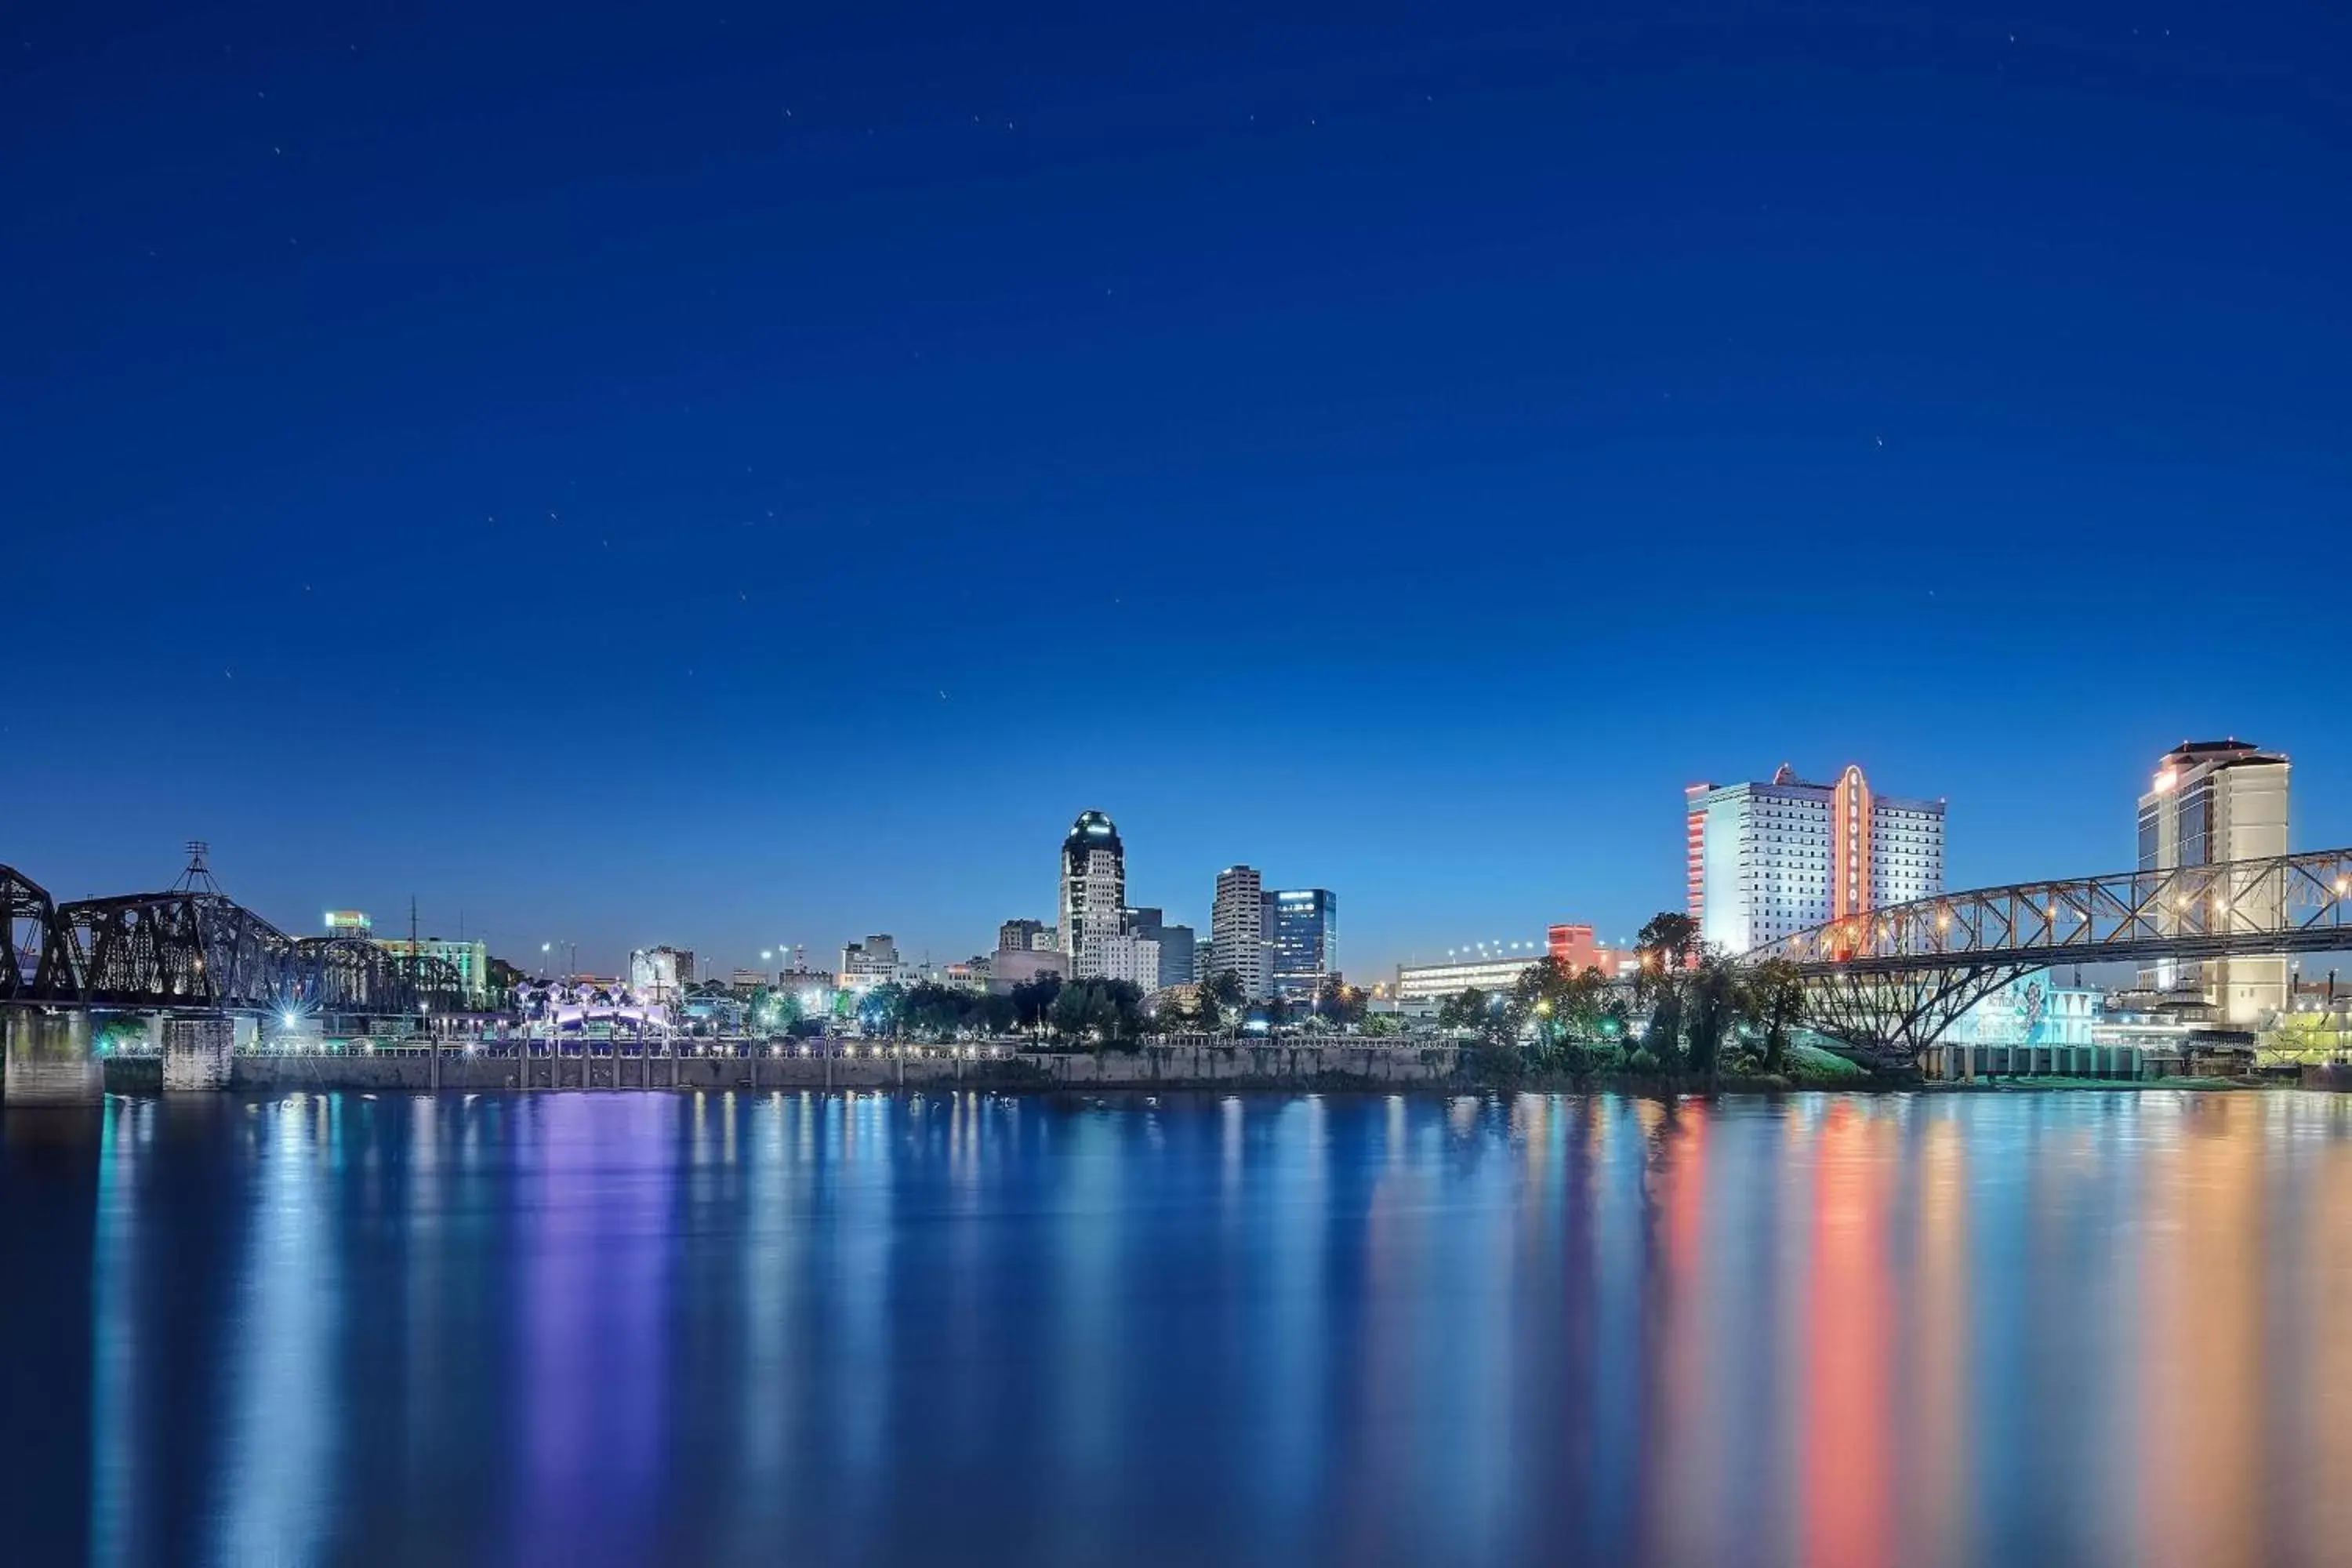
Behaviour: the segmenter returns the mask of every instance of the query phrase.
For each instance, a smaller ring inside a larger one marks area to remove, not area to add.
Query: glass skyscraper
[[[1270,935],[1273,963],[1272,989],[1276,995],[1293,1001],[1311,1001],[1326,981],[1339,976],[1339,939],[1336,895],[1326,889],[1281,890],[1271,895]]]

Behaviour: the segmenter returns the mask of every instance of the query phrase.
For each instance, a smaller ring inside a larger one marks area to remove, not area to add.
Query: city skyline
[[[2344,19],[2168,30],[2077,0],[2012,27],[1955,13],[1813,19],[1702,6],[1639,16],[1194,12],[1163,27],[1131,11],[1005,30],[969,14],[593,26],[540,5],[492,7],[456,37],[265,4],[229,19],[53,9],[24,18],[0,67],[0,119],[26,147],[5,243],[19,301],[0,385],[11,694],[0,721],[5,849],[74,895],[167,879],[184,837],[209,837],[237,894],[278,919],[419,899],[433,930],[604,955],[669,939],[711,952],[892,930],[910,950],[962,956],[1010,912],[1046,913],[1036,848],[1094,803],[1119,817],[1134,885],[1202,931],[1213,871],[1240,860],[1349,899],[1349,962],[1366,968],[1574,918],[1612,934],[1678,901],[1679,792],[1697,779],[1845,766],[1949,797],[1951,886],[2130,865],[2114,805],[2142,791],[2147,756],[2185,736],[2252,733],[2296,756],[2298,843],[2352,842],[2352,756],[2297,571],[2339,559],[2352,323],[2341,308],[2333,91],[2314,67]],[[2211,612],[2180,563],[2221,559],[2281,632],[2092,658],[2136,605]],[[1223,24],[1325,39],[1234,69]]]
[[[1377,889],[1350,903],[1349,952],[1340,970],[1351,983],[1372,984],[1391,978],[1397,967],[1542,949],[1542,933],[1565,920],[1594,927],[1602,946],[1629,944],[1633,932],[1653,913],[1684,911],[1688,801],[1698,785],[1687,785],[1673,804],[1671,855],[1660,855],[1659,901],[1624,915],[1597,919],[1590,912],[1593,902],[1573,889],[1563,889],[1531,916],[1473,917],[1463,932],[1431,935],[1410,916],[1394,912],[1402,900],[1382,898]],[[778,967],[793,947],[804,949],[814,965],[824,969],[827,957],[865,932],[948,930],[948,923],[911,906],[884,908],[878,915],[832,932],[793,932],[770,937],[740,927],[723,931],[707,921],[698,926],[691,918],[681,922],[691,933],[633,931],[615,954],[601,953],[595,942],[551,928],[546,935],[482,925],[478,910],[471,921],[461,909],[451,925],[438,910],[420,901],[417,931],[430,942],[460,939],[487,943],[488,953],[531,972],[544,965],[543,949],[572,950],[577,973],[625,975],[640,950],[673,947],[704,955],[702,964],[715,973],[743,967]],[[995,950],[1001,929],[1015,924],[1034,924],[1052,933],[1056,927],[1013,910],[964,938],[950,934],[941,941],[929,936],[897,936],[907,962],[940,967]],[[1213,919],[1213,897],[1202,897],[1195,915],[1181,897],[1168,898],[1159,889],[1164,880],[1184,888],[1188,879],[1150,873],[1150,882],[1141,885],[1121,869],[1123,895],[1149,893],[1159,900],[1150,910],[1171,925],[1187,925],[1198,931],[1203,952],[1209,948]],[[2047,866],[1979,879],[1947,877],[1945,887],[1952,891],[2025,878],[2080,875],[2127,869],[2135,861],[2126,857],[2112,866]],[[2315,831],[2306,824],[2305,791],[2326,783],[2305,776],[2297,785],[2296,816],[2286,837],[2291,849],[2305,849],[2335,841],[2329,831]],[[1402,948],[1375,956],[1365,952],[1356,933],[1361,910],[1370,909],[1377,930],[1407,931]],[[1120,816],[1092,807],[1077,814],[1077,826],[1063,829],[1062,849],[1094,819],[1119,844],[1120,861],[1129,858],[1124,833],[1111,826]],[[297,935],[310,929],[309,921],[285,919],[263,899],[234,886],[229,889],[258,912]],[[79,883],[66,882],[77,890],[57,894],[65,899],[163,886],[170,879],[153,876],[146,880],[82,889]],[[369,901],[345,899],[318,920],[324,928],[358,918]],[[2131,796],[2111,804],[2109,835],[2129,838]],[[1232,870],[1252,871],[1246,862],[1234,862],[1211,876],[1212,884]],[[406,904],[407,894],[374,900],[374,908]],[[2170,746],[2142,748],[2144,755],[2169,756]],[[19,867],[38,875],[58,876],[57,868]],[[1270,905],[1277,889],[1265,882],[1263,897]],[[2137,776],[2144,792],[2150,775],[2144,765]],[[1271,984],[1273,958],[1266,956],[1265,982]],[[1782,764],[1801,779],[1802,771]],[[574,921],[572,928],[593,922]]]
[[[2341,192],[2352,7],[1728,1],[699,5],[491,0],[458,5],[18,5],[0,37],[0,1302],[18,1355],[0,1451],[12,1548],[26,1562],[1007,1564],[2323,1562],[2338,1551],[2351,1381],[2330,1316],[2352,1246],[2352,756],[2337,647],[2352,469],[2352,210]]]

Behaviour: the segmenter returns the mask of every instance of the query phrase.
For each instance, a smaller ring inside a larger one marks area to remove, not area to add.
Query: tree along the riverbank
[[[1161,993],[1153,1022],[1159,1032],[1217,1034],[1240,1027],[1246,1010],[1246,995],[1240,976],[1229,970],[1217,973],[1197,985],[1181,990],[1172,989]]]
[[[1067,984],[1051,975],[1013,987],[1009,994],[977,992],[929,983],[908,986],[889,982],[876,987],[856,1005],[859,1026],[870,1037],[942,1041],[963,1036],[1002,1036],[1019,1031],[1043,1031],[1062,1041],[1121,1045],[1139,1039],[1146,1027],[1141,988],[1126,981],[1087,979]]]
[[[1528,966],[1507,993],[1466,990],[1441,1003],[1439,1026],[1471,1037],[1477,1070],[1489,1078],[1538,1073],[1581,1079],[1599,1073],[1653,1075],[1711,1084],[1725,1077],[1782,1079],[1791,1071],[1790,1044],[1803,1014],[1803,984],[1793,966],[1777,958],[1745,966],[1701,942],[1688,916],[1667,910],[1644,924],[1637,940],[1638,960],[1630,998],[1595,968],[1577,972],[1549,956]]]

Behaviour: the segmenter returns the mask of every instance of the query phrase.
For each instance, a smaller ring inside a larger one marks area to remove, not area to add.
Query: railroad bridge
[[[361,938],[293,938],[223,894],[205,864],[205,846],[192,842],[189,866],[168,889],[59,903],[25,873],[0,864],[0,902],[5,902],[10,961],[0,963],[0,1029],[5,1033],[5,1094],[10,1100],[86,1100],[102,1093],[102,1067],[93,1048],[93,1018],[130,1015],[146,1020],[164,1048],[167,1080],[178,1058],[195,1071],[226,1073],[228,1054],[241,1032],[249,1038],[263,1017],[319,1019],[324,1026],[362,1031],[457,1012],[467,1005],[463,982],[453,967],[431,956],[395,954]]]

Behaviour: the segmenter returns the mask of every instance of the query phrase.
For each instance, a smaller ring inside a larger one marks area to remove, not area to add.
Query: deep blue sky
[[[944,959],[986,947],[1002,917],[1049,913],[1057,840],[1081,807],[1117,817],[1136,898],[1204,924],[1213,871],[1236,859],[1340,894],[1349,970],[1581,917],[1615,934],[1680,899],[1682,785],[1861,762],[1885,790],[1948,796],[1954,885],[2128,864],[2133,799],[2158,752],[2186,735],[2237,731],[2294,754],[2298,846],[2352,842],[2343,655],[2352,361],[2347,24],[2340,6],[1611,6],[697,5],[16,6],[0,41],[0,621],[11,668],[0,745],[0,855],[69,897],[168,880],[184,837],[208,837],[230,891],[291,928],[345,903],[473,929],[518,956],[562,937],[607,967],[633,942],[682,942],[725,965],[780,939],[824,950],[873,929]]]

